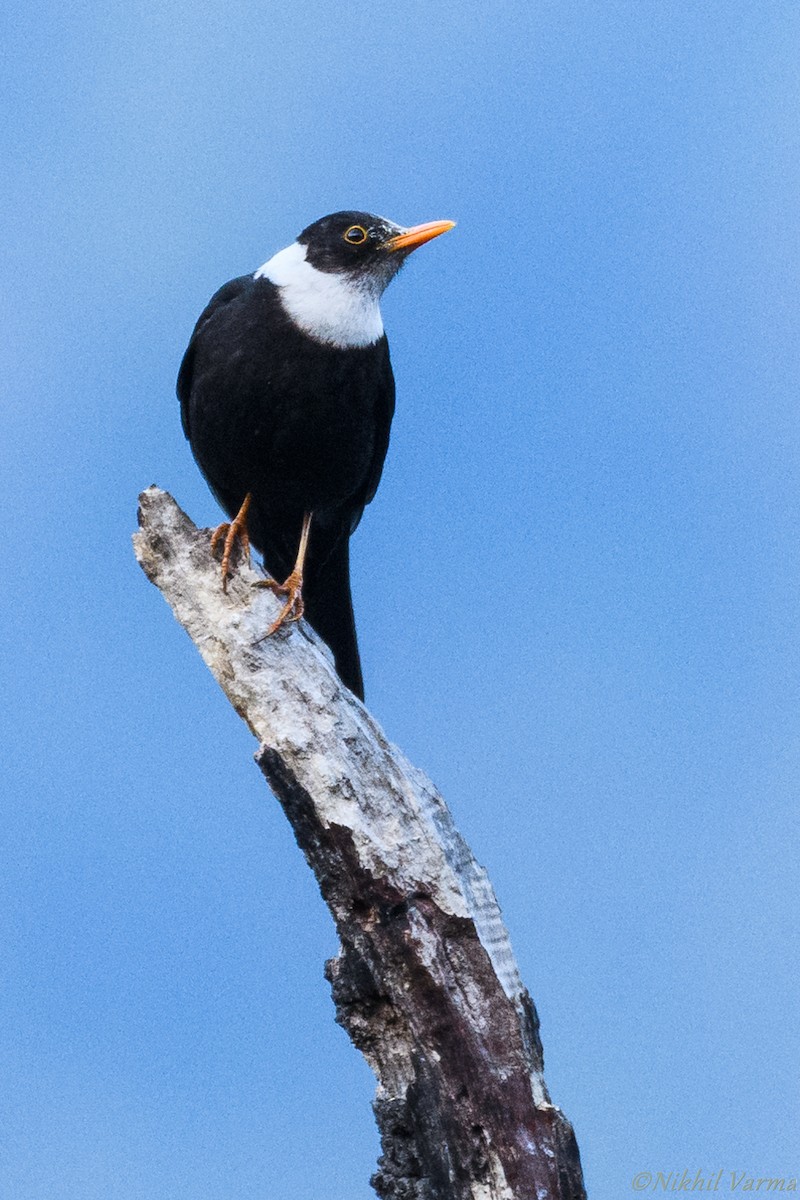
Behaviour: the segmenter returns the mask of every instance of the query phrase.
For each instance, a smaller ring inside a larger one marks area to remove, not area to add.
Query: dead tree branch
[[[261,641],[280,604],[270,593],[251,588],[259,575],[242,565],[224,595],[217,565],[210,556],[208,531],[198,531],[169,495],[152,487],[140,496],[140,530],[134,537],[136,555],[148,578],[160,589],[228,697],[261,744],[256,760],[282,805],[336,922],[342,950],[327,966],[338,1018],[378,1077],[375,1107],[383,1151],[372,1185],[383,1200],[578,1200],[585,1196],[577,1147],[569,1122],[550,1101],[542,1073],[543,1063],[536,1010],[521,981],[491,884],[457,830],[443,800],[428,779],[391,745],[364,707],[340,684],[321,641],[304,624]]]

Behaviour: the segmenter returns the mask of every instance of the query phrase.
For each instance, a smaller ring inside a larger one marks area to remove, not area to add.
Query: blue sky
[[[386,295],[384,309],[398,384],[398,409],[384,481],[354,540],[354,589],[369,704],[391,737],[436,780],[495,886],[542,1023],[548,1085],[575,1125],[592,1197],[619,1200],[637,1171],[697,1170],[798,1176],[797,799],[800,770],[800,435],[798,408],[800,10],[793,3],[652,2],[351,6],[163,3],[9,5],[3,18],[2,375],[3,576],[8,617],[0,670],[3,696],[0,1048],[0,1194],[22,1200],[366,1199],[377,1150],[370,1074],[335,1023],[321,964],[337,949],[333,927],[286,823],[251,760],[255,746],[130,553],[138,490],[157,481],[201,524],[219,517],[181,434],[173,379],[195,318],[219,283],[256,267],[316,217],[344,206],[371,209],[404,223],[454,217],[458,229],[420,251]]]

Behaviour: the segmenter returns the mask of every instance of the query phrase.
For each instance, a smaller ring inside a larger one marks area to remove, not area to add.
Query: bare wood
[[[550,1101],[542,1073],[542,1051],[535,1007],[521,981],[491,884],[456,829],[444,801],[427,778],[390,744],[365,708],[337,679],[328,651],[304,622],[262,639],[280,606],[274,595],[251,586],[261,577],[242,562],[224,594],[209,548],[209,531],[198,531],[167,493],[151,487],[140,496],[140,530],[134,537],[136,556],[150,580],[161,590],[235,708],[262,744],[255,758],[282,805],[334,917],[341,942],[340,955],[326,965],[338,1018],[379,1079],[374,1107],[382,1141],[382,1155],[372,1183],[381,1200],[581,1200],[585,1195],[577,1146],[569,1122]]]

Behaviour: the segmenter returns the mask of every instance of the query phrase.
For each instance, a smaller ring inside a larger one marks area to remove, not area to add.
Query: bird
[[[216,292],[198,318],[176,380],[183,428],[198,466],[228,519],[212,532],[211,553],[221,552],[221,585],[225,591],[238,554],[249,559],[251,546],[261,554],[267,577],[258,583],[284,599],[283,608],[263,637],[304,617],[332,651],[339,679],[361,700],[365,699],[350,585],[349,540],[378,487],[388,447],[395,406],[395,384],[380,307],[381,295],[413,250],[454,227],[453,220],[432,221],[407,227],[368,212],[347,209],[316,220],[254,272],[231,280]]]

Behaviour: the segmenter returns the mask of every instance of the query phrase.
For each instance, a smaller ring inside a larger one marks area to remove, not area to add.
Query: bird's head
[[[306,247],[306,261],[319,271],[345,274],[360,284],[382,292],[414,249],[454,227],[453,221],[436,221],[406,228],[380,216],[358,211],[341,211],[322,218],[307,227],[298,237],[298,243]]]
[[[413,249],[454,227],[453,221],[436,221],[405,228],[377,215],[358,211],[341,211],[322,218],[305,228],[293,244],[275,255],[255,273],[255,278],[267,279],[279,289],[282,305],[295,324],[316,341],[340,348],[369,346],[384,334],[379,304],[381,294]]]

